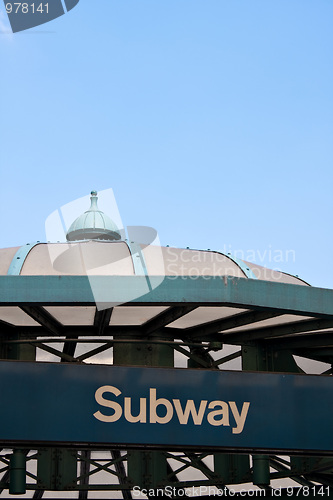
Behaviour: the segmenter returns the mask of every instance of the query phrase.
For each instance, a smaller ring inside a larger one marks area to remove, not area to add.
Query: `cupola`
[[[121,239],[120,233],[115,223],[105,214],[98,207],[97,203],[98,199],[96,191],[91,191],[91,204],[90,208],[77,218],[71,225],[66,235],[67,241],[98,240],[107,240],[112,241]]]

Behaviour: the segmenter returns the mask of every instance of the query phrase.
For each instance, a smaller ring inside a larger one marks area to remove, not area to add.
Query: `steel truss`
[[[36,322],[37,326],[20,326],[1,320],[1,359],[36,361],[36,353],[45,352],[53,357],[53,362],[85,363],[98,354],[109,353],[114,365],[159,366],[173,367],[175,356],[181,356],[190,368],[223,370],[229,362],[238,360],[240,369],[245,371],[303,373],[294,356],[327,363],[323,376],[332,375],[333,355],[333,291],[302,286],[245,279],[203,277],[195,279],[165,278],[162,284],[143,297],[117,307],[138,306],[166,306],[165,310],[139,325],[112,325],[113,306],[95,313],[93,325],[65,325],[46,310],[47,306],[93,306],[94,300],[87,278],[70,276],[54,277],[0,276],[0,307],[17,307]],[[185,489],[194,496],[207,497],[215,491],[226,496],[237,484],[238,490],[242,485],[250,492],[242,496],[251,496],[251,489],[260,489],[269,495],[284,480],[288,480],[291,486],[280,490],[280,498],[288,498],[294,494],[300,497],[330,497],[333,493],[333,456],[277,455],[273,449],[269,454],[259,450],[241,453],[234,450],[150,449],[120,447],[100,448],[64,448],[36,447],[33,451],[22,446],[7,450],[4,443],[0,458],[0,492],[7,490],[12,494],[30,490],[35,498],[42,498],[46,491],[76,491],[80,499],[88,498],[91,492],[110,491],[110,498],[132,499],[135,486],[145,491],[147,498],[165,497],[182,499]],[[172,324],[203,307],[235,308],[234,314],[182,328]],[[101,286],[108,287],[115,302],[120,303],[123,288],[136,286],[143,277],[101,277]],[[283,321],[286,315],[295,315],[294,320]]]

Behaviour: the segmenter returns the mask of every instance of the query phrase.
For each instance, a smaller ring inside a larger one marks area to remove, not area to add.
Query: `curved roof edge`
[[[11,259],[8,269],[3,269],[2,274],[13,275],[24,275],[71,274],[76,275],[87,274],[85,263],[82,267],[77,266],[78,257],[82,258],[82,250],[89,259],[93,261],[93,266],[89,269],[96,268],[102,274],[104,264],[109,266],[104,268],[105,274],[122,275],[161,275],[165,271],[166,275],[181,275],[185,276],[208,275],[228,275],[250,279],[285,282],[311,286],[305,280],[287,273],[271,269],[252,263],[244,261],[231,255],[219,251],[146,246],[136,243],[130,244],[126,241],[114,241],[88,240],[83,242],[49,243],[35,242],[24,245],[17,250]],[[0,254],[7,251],[6,261],[9,257],[8,252],[14,249],[0,249]],[[55,260],[61,255],[61,262]],[[50,257],[55,252],[55,258]],[[233,265],[228,266],[227,262]]]

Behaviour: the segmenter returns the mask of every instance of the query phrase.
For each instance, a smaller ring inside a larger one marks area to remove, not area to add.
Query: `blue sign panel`
[[[0,366],[1,389],[0,394],[0,442],[29,442],[38,441],[46,443],[150,445],[170,447],[204,446],[212,448],[333,451],[333,378],[329,376],[318,376],[207,370],[129,367],[56,363],[34,363],[15,361],[1,361]]]

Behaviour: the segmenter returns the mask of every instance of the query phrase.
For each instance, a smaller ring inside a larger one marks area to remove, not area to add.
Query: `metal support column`
[[[166,340],[157,332],[144,338],[133,329],[133,334],[129,335],[115,334],[114,337],[117,341],[114,345],[114,365],[118,365],[174,367],[174,351],[168,345],[149,343],[158,340]],[[168,465],[166,457],[163,452],[153,451],[145,451],[129,450],[127,463],[128,465],[128,478],[132,485],[151,490],[156,489],[161,481],[166,478],[168,471]]]
[[[14,495],[15,494],[26,494],[26,453],[22,450],[14,450],[10,458],[10,468],[9,493]]]

